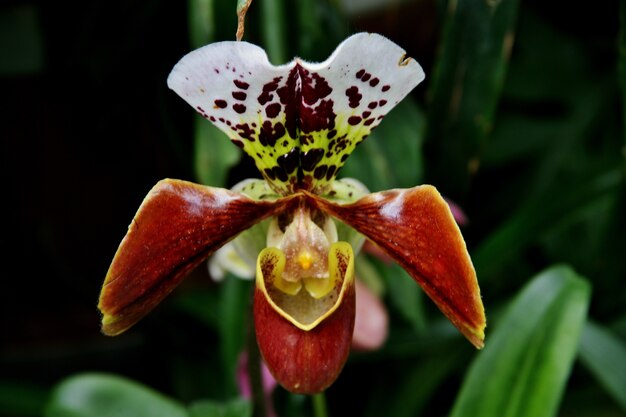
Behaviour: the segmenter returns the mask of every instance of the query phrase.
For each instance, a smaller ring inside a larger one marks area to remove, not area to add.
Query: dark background
[[[0,148],[3,226],[0,241],[2,265],[0,297],[0,383],[12,382],[40,389],[43,397],[47,388],[65,376],[85,370],[103,370],[123,373],[164,391],[170,391],[169,380],[158,367],[165,353],[185,349],[170,338],[156,337],[164,324],[175,322],[176,314],[155,313],[140,324],[141,330],[113,339],[100,335],[97,305],[99,290],[115,250],[147,191],[159,180],[167,177],[194,180],[193,166],[192,110],[165,86],[167,74],[180,57],[191,49],[188,39],[187,10],[182,2],[158,1],[90,1],[79,3],[9,1],[0,6],[3,69],[0,75]],[[580,42],[595,61],[590,64],[600,76],[615,75],[618,22],[616,1],[592,6],[588,3],[523,1],[518,25],[523,29],[527,13],[541,17],[558,31]],[[420,60],[428,74],[435,56],[440,27],[435,5],[427,4],[374,16],[359,16],[350,22],[351,31],[372,30],[386,34]],[[495,177],[491,171],[478,179],[486,187],[507,181],[507,169],[503,168]],[[470,215],[481,211],[480,194],[463,202]],[[542,115],[560,111],[557,104],[548,102],[532,110]],[[617,82],[613,107],[606,108],[618,125],[620,118]],[[469,248],[490,229],[469,231]],[[419,102],[427,102],[428,80],[414,95]],[[614,312],[594,300],[594,311],[600,316]],[[210,342],[211,335],[195,334],[193,343]],[[182,329],[197,330],[194,323],[176,322]],[[503,101],[500,106],[516,109],[519,103]],[[247,173],[250,165],[244,160],[239,170]],[[547,261],[535,253],[537,266]],[[242,176],[240,172],[232,172],[231,181]],[[197,273],[195,279],[201,281],[205,274]],[[426,173],[426,180],[439,181]]]

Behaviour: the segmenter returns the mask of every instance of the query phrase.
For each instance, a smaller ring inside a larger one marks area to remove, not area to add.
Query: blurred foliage
[[[324,60],[347,34],[365,30],[379,31],[398,43],[425,66],[427,78],[352,155],[340,175],[361,179],[372,191],[430,182],[464,209],[470,222],[462,229],[478,273],[489,322],[484,352],[474,352],[400,268],[366,256],[356,269],[390,308],[390,338],[377,352],[354,352],[338,381],[327,392],[329,415],[400,416],[626,416],[626,215],[626,0],[595,6],[567,2],[447,0],[370,1],[340,0],[255,0],[249,11],[244,39],[264,46],[272,63],[281,64],[296,56],[312,61]],[[196,115],[164,87],[167,73],[182,54],[205,43],[235,39],[236,0],[189,0],[186,5],[154,1],[115,4],[94,0],[76,8],[18,1],[0,7],[0,66],[7,119],[0,157],[14,206],[1,244],[8,261],[24,266],[43,253],[42,260],[12,285],[29,295],[5,298],[1,316],[8,321],[0,353],[0,416],[249,416],[253,408],[240,397],[235,374],[248,339],[251,283],[230,277],[217,285],[200,269],[160,308],[129,333],[113,341],[97,334],[96,293],[128,220],[153,182],[165,176],[184,177],[215,186],[230,186],[241,179],[257,175],[252,163],[217,130]],[[279,417],[311,416],[312,399],[276,389],[272,397]],[[50,206],[60,199],[69,206]]]

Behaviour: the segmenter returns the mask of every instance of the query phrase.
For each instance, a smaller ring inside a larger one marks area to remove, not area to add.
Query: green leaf
[[[6,380],[0,380],[0,415],[9,415],[13,417],[31,417],[40,416],[49,394],[45,388],[34,385],[21,382]]]
[[[478,274],[483,284],[501,274],[515,257],[531,243],[535,241],[545,229],[555,224],[563,217],[563,213],[567,213],[575,208],[580,208],[588,204],[592,204],[600,197],[615,191],[620,184],[621,178],[621,172],[614,170],[597,174],[583,182],[561,187],[540,199],[534,200],[522,207],[486,238],[481,243],[473,253],[472,258]]]
[[[589,321],[584,327],[581,341],[580,358],[583,364],[588,368],[626,413],[626,345],[611,332],[599,325]]]
[[[143,385],[119,376],[94,373],[73,376],[61,382],[54,390],[45,411],[45,417],[183,417],[188,417],[188,413],[181,404]]]
[[[20,75],[30,75],[39,73],[44,68],[44,44],[39,16],[40,12],[36,5],[25,3],[14,6],[3,7],[0,13],[0,74],[13,76]]]
[[[452,417],[548,417],[556,414],[575,356],[586,317],[590,293],[590,285],[567,266],[557,266],[548,269],[533,279],[514,300],[492,334],[487,336],[485,350],[478,354],[465,379],[452,411]]]
[[[190,417],[252,417],[252,407],[251,402],[245,399],[239,398],[225,403],[220,403],[208,400],[204,400],[196,402],[190,405],[189,410]]]
[[[247,332],[250,325],[251,325],[250,314],[252,306],[252,281],[246,281],[236,277],[231,274],[227,274],[220,286],[220,297],[219,312],[220,320],[219,324],[220,342],[220,352],[225,374],[230,376],[229,381],[223,381],[224,384],[229,384],[231,388],[230,390],[233,394],[237,392],[237,387],[235,379],[240,353],[242,352]]]
[[[619,78],[621,89],[623,123],[626,123],[626,51],[626,0],[620,0],[620,7],[619,16],[620,22],[619,45],[619,60],[618,64],[619,72]],[[626,145],[626,135],[625,133],[623,139]]]
[[[421,183],[423,168],[422,151],[424,116],[415,103],[408,96],[392,110],[366,140],[351,154],[342,170],[341,177],[353,177],[364,183],[372,191],[378,191],[394,188],[409,188]]]
[[[424,329],[426,325],[423,302],[423,293],[421,289],[405,270],[395,263],[388,265],[382,265],[379,270],[384,278],[388,296],[391,304],[410,325],[418,332]],[[376,262],[380,265],[382,262]]]
[[[261,25],[260,29],[264,45],[268,55],[269,59],[274,65],[278,65],[286,63],[289,58],[287,55],[287,47],[286,43],[288,38],[286,35],[285,4],[285,0],[263,0],[259,3],[261,14]]]
[[[495,110],[500,96],[513,39],[519,0],[484,1],[480,0],[450,0],[444,28],[442,48],[433,76],[431,91],[432,99],[429,108],[427,139],[435,150],[432,168],[437,179],[447,178],[448,185],[457,195],[463,193],[468,185],[470,176],[477,167],[481,151],[492,128]]]
[[[214,0],[188,0],[188,21],[190,42],[193,48],[198,48],[213,41],[215,37]]]
[[[195,116],[195,172],[198,179],[202,184],[218,187],[222,187],[226,185],[229,169],[233,167],[240,159],[241,153],[220,130],[208,121],[199,116]]]

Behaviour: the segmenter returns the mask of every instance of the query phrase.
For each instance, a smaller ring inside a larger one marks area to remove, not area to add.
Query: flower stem
[[[253,415],[255,417],[267,417],[267,410],[262,377],[261,364],[261,358],[256,339],[254,325],[251,325],[248,334],[247,346],[248,354],[248,371],[252,393]]]
[[[325,394],[324,392],[323,392],[312,395],[313,411],[314,417],[328,417],[328,413]]]

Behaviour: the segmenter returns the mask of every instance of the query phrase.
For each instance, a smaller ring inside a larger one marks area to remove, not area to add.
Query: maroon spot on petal
[[[390,85],[384,85],[381,89],[382,92],[385,92],[389,90],[390,89]]]
[[[322,158],[324,154],[324,150],[320,148],[315,148],[307,151],[301,156],[300,160],[302,169],[306,171],[311,171],[319,162]]]
[[[362,120],[360,116],[352,116],[348,118],[348,123],[353,126],[359,124],[361,121]]]
[[[370,80],[369,85],[372,87],[374,87],[379,84],[380,80],[378,78],[374,78]]]
[[[232,91],[232,96],[237,100],[243,101],[246,100],[247,96],[248,95],[244,92],[240,91],[234,91],[233,93]]]
[[[301,98],[301,92],[299,86],[300,85],[298,69],[298,64],[289,73],[284,85],[276,90],[280,101],[283,106],[283,110],[285,115],[285,127],[287,131],[292,138],[296,138],[298,134],[298,120],[300,116]]]
[[[273,103],[269,105],[268,105],[265,110],[267,117],[271,118],[275,118],[280,113],[281,107],[280,103]]]
[[[241,141],[237,139],[231,139],[232,144],[233,143],[240,148],[242,148],[244,147],[244,143]]]
[[[271,180],[275,180],[275,175],[272,169],[268,168],[265,168],[264,171],[263,171],[267,178]]]
[[[372,110],[376,108],[377,106],[378,108],[378,102],[374,101],[368,104],[368,108]]]
[[[237,103],[233,105],[233,111],[234,109],[237,113],[242,114],[246,111],[246,106],[242,104],[238,103]]]
[[[347,89],[346,89],[345,93],[349,100],[349,105],[351,108],[355,108],[359,106],[362,96],[359,92],[359,90],[356,86],[352,86]]]
[[[277,166],[276,165],[273,169],[273,172],[276,178],[277,178],[281,181],[284,182],[288,180],[288,175],[281,167]]]
[[[368,81],[371,77],[371,74],[367,73],[365,73],[361,78],[362,81],[364,82]]]
[[[276,144],[277,140],[281,138],[285,135],[285,126],[281,123],[272,124],[272,121],[266,120],[261,127],[258,137],[260,143],[264,146],[268,146],[273,148]]]
[[[246,139],[252,142],[255,141],[253,134],[254,135],[255,134],[254,130],[250,128],[250,126],[246,123],[242,123],[234,126],[237,130],[239,134],[242,138]]]
[[[258,96],[258,100],[259,104],[264,105],[269,102],[273,99],[273,94],[272,94],[268,92],[264,91]]]
[[[362,69],[360,70],[356,73],[356,77],[357,79],[361,79],[365,73],[365,71],[366,70]]]
[[[308,105],[314,105],[317,101],[326,97],[332,92],[332,90],[324,78],[315,73],[312,74],[308,71],[299,65],[298,64],[299,73],[301,80],[301,92],[304,103]]]
[[[336,172],[337,171],[337,167],[334,165],[330,165],[328,168],[326,175],[326,180],[330,180]]]
[[[214,116],[210,116],[209,120],[212,122],[216,122],[216,120]]]
[[[199,112],[204,113],[205,113],[204,109],[200,106],[197,106],[196,108]]]
[[[370,126],[375,120],[375,118],[369,118],[364,121],[364,125],[366,126]]]
[[[345,162],[346,158],[347,159],[349,155],[349,153],[345,153],[347,154],[342,155],[341,160],[341,162]]]
[[[237,87],[241,89],[246,90],[249,88],[249,84],[243,81],[235,79],[233,82]]]
[[[381,100],[380,99],[379,104],[381,106],[383,106],[387,104],[387,100],[383,100],[385,99]]]
[[[313,174],[314,178],[318,180],[322,179],[326,173],[328,168],[327,165],[321,165],[317,167],[316,167]]]
[[[368,118],[371,114],[371,112],[369,111],[364,111],[362,114],[362,118],[364,119]]]
[[[290,174],[295,171],[298,166],[299,162],[300,151],[299,148],[293,148],[285,154],[284,154],[277,158],[277,162],[279,166],[283,169],[286,174]]]
[[[216,99],[214,102],[216,108],[222,108],[222,109],[227,107],[227,102],[224,100],[220,99]]]
[[[328,139],[332,139],[337,133],[338,132],[334,129],[332,130],[331,130],[327,133],[327,137]]]
[[[219,75],[219,71],[220,72],[218,68],[214,68],[215,73],[218,73]]]
[[[307,133],[321,131],[335,128],[335,120],[336,116],[333,110],[333,104],[332,100],[322,100],[314,107],[301,107],[299,116],[300,118],[300,123],[299,128],[302,133]]]

